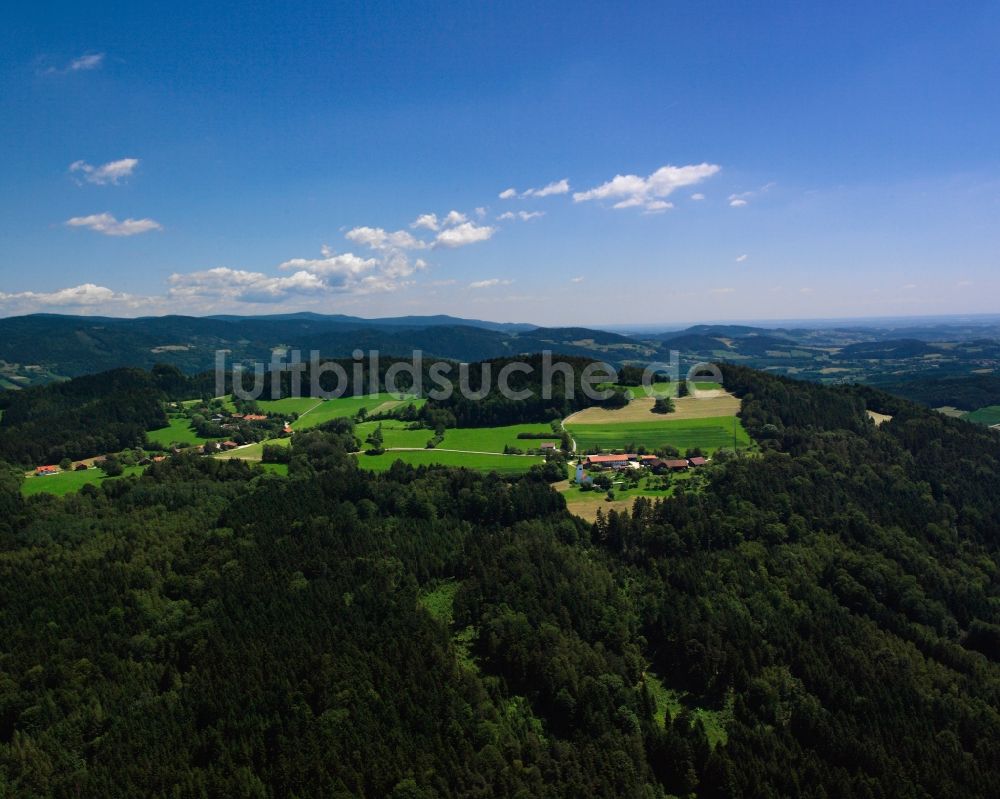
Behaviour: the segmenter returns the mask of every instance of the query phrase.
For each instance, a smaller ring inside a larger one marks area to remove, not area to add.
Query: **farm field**
[[[322,401],[311,397],[291,397],[275,400],[258,400],[257,404],[263,413],[269,413],[288,414],[295,413],[300,415],[316,405]]]
[[[515,474],[527,471],[534,465],[543,463],[544,459],[539,456],[520,456],[496,454],[476,454],[433,450],[390,451],[381,455],[373,456],[362,454],[357,455],[359,466],[374,471],[386,471],[397,459],[414,466],[425,465],[440,465],[462,467],[484,471],[496,471],[502,473]]]
[[[332,419],[354,416],[362,407],[368,412],[388,410],[397,406],[412,403],[418,407],[425,401],[418,399],[399,400],[384,392],[377,395],[341,398],[328,400],[310,400],[313,404],[304,411],[300,412],[300,416],[291,426],[297,431],[317,426]],[[284,400],[272,401],[275,402],[284,402]],[[264,408],[264,403],[258,403]]]
[[[1000,423],[1000,405],[988,406],[966,414],[964,418],[968,421],[987,426],[992,426]]]
[[[651,411],[656,400],[652,397],[642,397],[632,400],[625,408],[611,409],[591,407],[570,415],[564,422],[568,429],[572,424],[594,424],[611,425],[636,422],[645,423],[667,420],[682,420],[728,416],[733,416],[739,411],[740,403],[739,399],[725,392],[713,392],[715,396],[703,397],[688,396],[674,400],[675,412],[668,414],[655,414]]]
[[[85,485],[90,484],[97,484],[109,479],[113,480],[118,478],[107,478],[102,470],[95,468],[91,468],[84,471],[70,471],[52,475],[39,477],[35,476],[26,477],[21,487],[21,494],[26,497],[44,493],[52,494],[60,496],[77,491]],[[145,467],[141,466],[125,467],[123,476],[142,474]]]
[[[366,422],[355,425],[355,435],[361,440],[363,449],[369,446],[363,442],[381,423],[383,435],[383,448],[423,448],[434,435],[434,431],[425,428],[413,430],[407,429],[406,423],[392,420],[388,420],[380,422]]]
[[[171,417],[167,427],[156,430],[148,431],[147,436],[150,442],[165,450],[173,443],[185,443],[192,446],[202,444],[208,441],[220,439],[209,439],[200,437],[191,427],[190,420],[185,417]]]
[[[578,452],[584,452],[595,448],[608,449],[624,448],[632,445],[645,447],[652,450],[670,446],[681,452],[697,447],[708,453],[724,447],[732,447],[735,441],[738,448],[750,447],[751,441],[749,436],[738,419],[732,415],[689,419],[677,419],[668,415],[658,421],[648,422],[588,424],[569,423],[565,425],[575,440]]]
[[[546,423],[538,423],[482,428],[456,428],[446,430],[443,442],[437,446],[444,449],[464,450],[478,452],[491,452],[502,453],[506,444],[523,450],[537,449],[547,441],[552,442],[559,446],[561,436],[554,434],[545,439],[517,439],[518,433],[552,433],[551,426]]]

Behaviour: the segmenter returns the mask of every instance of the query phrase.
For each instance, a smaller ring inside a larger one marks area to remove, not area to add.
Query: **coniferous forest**
[[[725,385],[742,399],[742,422],[761,447],[754,455],[716,457],[705,478],[663,500],[637,499],[632,513],[601,513],[593,525],[571,515],[540,469],[514,479],[455,469],[396,466],[379,475],[357,468],[351,422],[341,419],[294,436],[287,478],[243,463],[178,454],[131,476],[65,496],[21,497],[19,468],[0,472],[0,797],[667,797],[986,797],[996,795],[1000,772],[1000,442],[992,432],[870,389],[820,387],[725,365]],[[893,416],[876,427],[866,409]]]

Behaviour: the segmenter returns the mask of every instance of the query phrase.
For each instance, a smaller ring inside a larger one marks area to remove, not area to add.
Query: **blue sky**
[[[688,322],[705,320],[915,315],[1000,312],[1000,4],[826,3],[370,3],[355,7],[327,2],[187,5],[38,3],[8,10],[0,45],[0,316],[38,311],[120,314],[311,311],[365,315],[437,313],[549,324]]]

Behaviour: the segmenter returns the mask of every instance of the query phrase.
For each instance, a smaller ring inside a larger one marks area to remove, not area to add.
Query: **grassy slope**
[[[386,420],[381,422],[383,434],[383,446],[387,448],[401,447],[406,448],[423,448],[434,435],[434,431],[425,428],[413,430],[408,430],[404,422]],[[355,425],[355,434],[363,443],[369,434],[379,426],[380,422],[367,422]]]
[[[612,425],[568,424],[567,427],[576,441],[578,451],[585,451],[594,447],[600,447],[605,449],[620,448],[633,444],[651,449],[672,446],[682,452],[689,448],[699,447],[708,453],[720,448],[734,446],[734,424],[737,446],[741,448],[750,446],[750,438],[739,420],[732,416],[712,417],[701,419],[671,420],[668,416],[660,421],[624,423]]]
[[[988,426],[1000,424],[1000,405],[994,405],[985,407],[969,413],[964,418],[968,421]]]
[[[212,440],[219,440],[202,438],[191,428],[189,420],[185,417],[171,417],[168,427],[148,432],[150,442],[165,449],[173,443],[186,443],[193,446]]]
[[[96,484],[108,479],[116,479],[106,477],[100,469],[93,468],[82,471],[76,471],[62,472],[55,475],[39,477],[33,476],[26,478],[22,485],[22,495],[29,496],[43,493],[47,493],[61,496],[78,490],[87,484]],[[141,474],[145,468],[141,466],[125,467],[123,476]]]
[[[425,465],[439,465],[463,467],[485,471],[495,471],[503,473],[520,473],[526,471],[533,465],[543,463],[543,457],[516,456],[489,454],[485,455],[428,450],[387,452],[377,456],[361,454],[357,456],[359,465],[363,468],[378,471],[386,471],[397,459],[414,466]]]
[[[502,453],[506,444],[524,450],[539,448],[541,444],[550,441],[558,445],[561,438],[553,433],[550,439],[517,439],[518,433],[551,433],[551,426],[546,423],[537,423],[484,428],[463,428],[447,429],[443,442],[438,445],[440,448]]]

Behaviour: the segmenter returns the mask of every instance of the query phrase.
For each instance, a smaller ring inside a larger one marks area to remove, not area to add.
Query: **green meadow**
[[[395,395],[384,392],[379,394],[323,400],[310,399],[311,405],[300,413],[299,419],[292,423],[293,430],[302,430],[317,426],[334,418],[351,417],[363,408],[370,413],[381,406],[392,403],[386,407],[394,407],[412,403],[418,407],[425,401],[421,399],[399,400]],[[259,407],[267,408],[262,401]],[[285,402],[284,399],[271,402]]]
[[[355,425],[355,435],[361,440],[363,449],[371,446],[365,443],[365,439],[381,424],[383,437],[383,448],[423,448],[434,435],[434,431],[424,428],[412,430],[407,429],[407,423],[393,420],[387,420],[380,422],[366,422]]]
[[[719,448],[733,448],[735,431],[735,441],[738,448],[750,447],[751,440],[738,418],[730,416],[721,416],[698,419],[674,420],[665,419],[652,422],[632,422],[617,424],[571,424],[567,426],[576,443],[578,451],[583,452],[596,447],[607,449],[625,448],[631,445],[644,446],[650,450],[671,446],[682,452],[689,448],[699,447],[708,454]]]
[[[207,441],[219,439],[208,439],[200,437],[191,427],[189,418],[181,416],[170,417],[168,426],[157,430],[148,431],[147,436],[151,443],[165,450],[173,443],[185,443],[192,446],[202,444]]]
[[[21,486],[22,495],[26,497],[44,493],[59,495],[63,495],[77,491],[85,485],[90,484],[97,484],[107,480],[120,479],[106,477],[102,470],[95,468],[85,470],[61,472],[55,475],[43,476],[27,476]],[[142,474],[145,467],[141,466],[125,467],[123,476]]]
[[[414,466],[427,465],[439,465],[461,467],[482,471],[495,471],[500,473],[515,474],[522,473],[530,469],[532,465],[544,463],[544,459],[539,456],[520,456],[496,454],[474,454],[433,450],[397,451],[390,451],[374,456],[361,453],[356,456],[359,464],[362,468],[374,471],[384,471],[389,469],[395,461],[399,460]]]
[[[216,457],[224,459],[230,458],[234,458],[252,461],[259,461],[262,457],[264,445],[283,446],[287,447],[290,443],[290,438],[276,438],[261,442],[257,442],[224,452],[217,453]]]
[[[483,452],[493,452],[502,453],[507,445],[523,450],[538,449],[546,441],[560,445],[560,436],[553,433],[550,425],[546,423],[540,423],[480,428],[461,428],[447,429],[442,443],[437,446],[441,448]],[[552,434],[545,439],[520,439],[516,436],[520,433],[539,433]]]
[[[1000,405],[994,405],[981,408],[975,411],[968,413],[963,417],[967,420],[979,424],[989,426],[1000,424]]]

